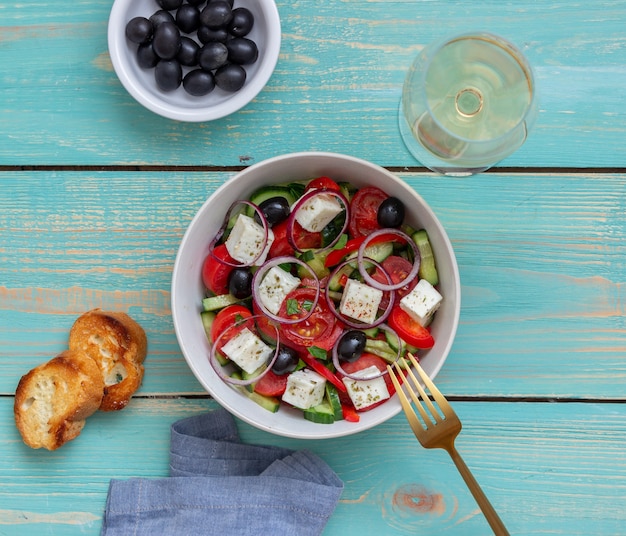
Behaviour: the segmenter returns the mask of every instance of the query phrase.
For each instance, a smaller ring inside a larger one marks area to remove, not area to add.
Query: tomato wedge
[[[283,337],[297,347],[304,347],[317,346],[325,348],[333,346],[328,340],[333,334],[336,323],[335,317],[328,307],[323,296],[320,296],[316,306],[311,315],[304,320],[291,324],[282,324],[280,330],[281,337]],[[305,308],[313,302],[316,293],[314,289],[300,287],[289,293],[281,305],[279,316],[286,318],[297,316],[287,314],[288,308],[294,306]]]
[[[413,268],[413,264],[405,258],[395,255],[390,255],[381,263],[382,271],[377,266],[372,275],[373,279],[383,284],[390,284],[385,274],[390,277],[392,284],[397,284],[405,280],[408,275]],[[415,277],[406,285],[394,291],[396,302],[410,292],[417,284],[419,278]],[[387,307],[389,299],[389,293],[384,293],[380,306],[383,310]]]
[[[341,191],[341,187],[332,179],[326,176],[322,176],[311,180],[306,186],[305,191],[316,189],[324,189],[336,191]]]
[[[203,282],[207,289],[217,295],[228,293],[228,278],[234,267],[219,260],[224,260],[233,263],[237,263],[230,255],[227,250],[225,244],[220,244],[214,248],[212,252],[208,254],[203,264],[202,273]]]
[[[403,310],[396,304],[392,309],[388,319],[388,323],[393,330],[407,343],[420,349],[428,349],[433,347],[435,342],[433,337],[429,330],[421,325],[410,317],[408,313]]]
[[[350,362],[342,363],[343,370],[348,374],[353,374],[361,370],[374,366],[382,372],[385,372],[387,364],[385,360],[373,354],[367,353],[363,353],[356,361]],[[383,375],[390,396],[394,395],[396,391],[392,381],[388,374]],[[384,399],[358,411],[362,412],[368,411],[386,402],[389,399]]]
[[[377,219],[378,208],[383,201],[389,197],[385,192],[376,187],[371,186],[359,189],[354,195],[350,204],[350,209],[349,230],[352,237],[365,236],[380,228]]]
[[[272,231],[274,235],[274,240],[270,247],[268,257],[271,258],[282,256],[293,256],[295,251],[287,237],[287,233],[288,227],[287,220],[286,220],[272,227]]]
[[[264,396],[275,397],[280,397],[285,392],[287,385],[289,374],[279,375],[270,370],[269,369],[254,385],[254,391]]]
[[[251,317],[252,315],[251,311],[243,305],[234,304],[225,307],[217,313],[210,330],[210,338],[212,342],[217,340],[218,337],[228,328],[235,324],[238,319],[243,319]],[[222,346],[232,337],[228,336],[220,341]],[[236,335],[236,330],[232,330],[233,336]]]

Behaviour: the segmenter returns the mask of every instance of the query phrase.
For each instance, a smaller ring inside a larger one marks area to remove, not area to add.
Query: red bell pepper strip
[[[307,352],[302,352],[298,355],[306,365],[330,382],[340,391],[346,393],[347,389],[343,382],[338,377],[315,358]]]
[[[360,416],[354,407],[346,403],[342,403],[341,407],[344,420],[351,422],[359,422]]]

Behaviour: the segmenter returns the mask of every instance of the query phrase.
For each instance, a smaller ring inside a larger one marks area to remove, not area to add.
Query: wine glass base
[[[405,145],[418,162],[430,170],[436,173],[449,176],[462,177],[466,177],[489,170],[492,165],[476,167],[455,166],[455,165],[440,159],[424,148],[416,139],[403,114],[402,103],[400,103],[398,120],[400,133]]]

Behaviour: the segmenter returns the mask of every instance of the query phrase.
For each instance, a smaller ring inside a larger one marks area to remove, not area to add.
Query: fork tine
[[[443,421],[440,414],[435,407],[420,382],[416,377],[411,369],[409,367],[408,373],[412,380],[413,386],[418,392],[421,399],[426,405],[435,421],[435,423],[430,418],[427,420],[426,416],[420,412],[427,423],[431,425],[437,423]],[[407,382],[407,386],[411,395],[411,396],[417,405],[418,401],[415,394],[411,388],[411,384]],[[416,359],[414,363],[417,363]]]
[[[423,430],[423,427],[413,410],[409,401],[401,387],[401,385],[395,373],[390,365],[387,365],[387,369],[393,384],[400,400],[402,408],[409,423],[414,432],[417,434],[419,430]]]
[[[434,398],[444,412],[455,413],[447,400],[419,364],[419,363],[411,353],[407,353],[408,357],[418,373],[423,382],[432,394]]]
[[[408,388],[409,394],[421,416],[425,426],[421,427],[429,428],[435,425],[432,420],[422,404],[422,401],[411,387],[406,374],[399,366],[396,361],[394,366],[398,374],[402,376],[404,385]],[[409,374],[416,383],[418,381],[412,373],[410,369],[407,370]],[[400,390],[404,396],[404,390],[400,389]]]

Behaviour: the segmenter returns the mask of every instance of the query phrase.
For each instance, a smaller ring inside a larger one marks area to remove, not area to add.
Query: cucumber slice
[[[393,242],[382,242],[382,243],[369,246],[364,249],[364,257],[369,258],[381,264],[388,256],[392,255],[394,246]],[[349,264],[354,268],[358,268],[356,261],[358,254],[357,250],[346,257],[349,259],[355,259],[355,262]],[[365,262],[364,265],[366,269],[371,268],[373,264]]]
[[[389,363],[393,363],[397,359],[398,355],[386,341],[381,340],[377,340],[367,339],[365,346],[365,352],[370,353],[376,355],[380,357]]]
[[[325,265],[325,260],[328,253],[326,252],[317,253],[313,250],[306,250],[301,254],[300,259],[306,263],[316,275],[320,279],[328,275],[330,270]],[[298,276],[302,278],[310,277],[310,272],[304,267],[298,264]]]
[[[207,339],[210,343],[214,342],[211,339],[211,327],[216,316],[216,313],[212,311],[202,311],[200,314],[201,318]],[[229,363],[229,359],[219,353],[216,353],[216,358],[219,364],[223,366]]]
[[[203,301],[203,307],[204,311],[214,311],[236,303],[239,301],[239,300],[230,294],[225,294],[204,298]]]
[[[412,237],[417,247],[421,257],[418,275],[419,279],[425,279],[435,287],[439,282],[435,259],[427,233],[423,228],[413,234]]]
[[[268,366],[264,364],[257,369],[251,373],[249,373],[243,370],[241,371],[241,375],[242,379],[247,380],[253,379],[258,377]],[[254,390],[255,383],[250,383],[250,384],[243,386],[248,392],[253,392]]]
[[[328,286],[331,291],[339,291],[343,289],[343,285],[341,283],[343,276],[349,277],[355,269],[349,264],[347,264],[338,270],[328,282]]]
[[[380,330],[380,328],[376,327],[373,327],[369,328],[360,330],[365,333],[366,337],[372,339],[376,338]]]
[[[328,401],[324,400],[323,402],[318,405],[303,411],[304,418],[312,422],[320,424],[332,424],[335,420],[335,414],[333,409]]]
[[[286,199],[290,206],[293,205],[298,198],[294,196],[294,190],[288,186],[282,185],[271,185],[262,187],[255,191],[250,197],[250,202],[254,203],[257,206],[268,199],[275,197],[282,197]],[[255,212],[253,208],[248,206],[245,211],[246,215],[253,217]]]
[[[259,394],[253,391],[251,392],[247,390],[245,386],[231,384],[232,387],[260,406],[269,411],[275,413],[279,410],[281,402],[278,398],[265,396]],[[238,372],[234,372],[231,376],[238,379],[242,379],[242,375]]]
[[[335,386],[327,382],[325,387],[326,391],[325,393],[326,399],[330,405],[333,410],[335,420],[343,420],[343,413],[340,399],[337,390]]]
[[[216,316],[216,313],[212,311],[202,311],[200,314],[202,323],[205,331],[205,333],[209,342],[212,342],[210,335],[212,325]]]

